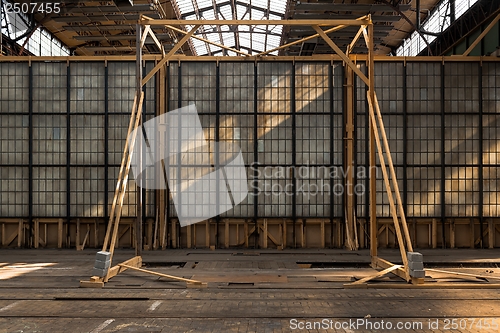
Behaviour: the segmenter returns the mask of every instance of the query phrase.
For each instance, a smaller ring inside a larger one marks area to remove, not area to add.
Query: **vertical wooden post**
[[[286,248],[287,244],[287,221],[288,220],[284,219],[282,225],[283,225],[282,234],[282,241],[283,249]]]
[[[159,231],[157,236],[159,240],[158,245],[164,250],[166,243],[165,237],[166,233],[166,197],[166,189],[162,189],[157,191],[158,195],[159,215]],[[157,114],[160,115],[166,113],[166,95],[167,91],[166,82],[166,69],[164,66],[159,70],[158,89],[158,93],[157,97],[158,103],[158,108]],[[159,134],[161,138],[165,138],[165,134],[166,128],[162,126],[159,129]],[[162,174],[163,170],[158,170],[157,177],[158,180],[162,179],[161,172]]]
[[[267,219],[263,219],[263,248],[266,249],[267,249],[268,243],[268,223]]]
[[[147,245],[147,250],[152,250],[153,231],[153,225],[151,220],[148,220],[147,223],[147,241],[146,239]],[[146,245],[145,246],[146,248]]]
[[[321,220],[320,226],[321,248],[325,248],[325,227],[324,220]]]
[[[416,220],[414,217],[412,220],[412,243],[414,247],[416,247],[417,241],[417,231]]]
[[[301,247],[304,248],[306,247],[306,220],[304,219],[301,224],[301,232],[302,236],[301,241]]]
[[[135,256],[141,256],[143,247],[142,227],[143,223],[143,189],[140,187],[136,187],[137,197],[137,215],[135,233]],[[142,45],[141,41],[142,37],[142,24],[136,24],[136,96],[140,96],[142,93]],[[138,145],[137,149],[138,161],[138,169],[142,171],[142,154],[143,154],[141,145]],[[138,111],[139,122],[139,126],[142,126],[142,113]],[[141,174],[141,178],[145,176],[144,174]]]
[[[451,219],[450,222],[450,248],[455,248],[455,226],[454,219]]]
[[[342,244],[342,223],[337,218],[336,223],[336,246],[337,248],[341,248]]]
[[[490,218],[489,220],[488,218],[488,247],[489,249],[493,249],[495,244],[495,229],[493,221],[494,220]]]
[[[470,229],[470,234],[469,232],[470,240],[470,247],[472,250],[475,246],[474,225],[474,219],[472,218],[471,217],[469,221]]]
[[[94,220],[94,247],[97,248],[99,247],[99,223],[97,218],[95,219]]]
[[[81,248],[80,243],[81,239],[80,230],[80,220],[78,217],[76,225],[76,236],[75,245],[77,250],[80,250]]]
[[[208,219],[205,223],[205,243],[207,248],[210,248],[210,223]]]
[[[346,64],[345,67],[345,72],[347,77],[346,86],[346,108],[345,131],[345,146],[346,162],[344,163],[345,171],[344,169],[345,175],[344,183],[346,206],[345,210],[346,214],[346,245],[352,250],[357,250],[358,248],[357,240],[355,236],[354,205],[354,174],[353,170],[354,164],[354,73],[351,67]]]
[[[431,240],[432,238],[432,248],[435,249],[437,248],[437,220],[433,218],[432,221],[431,233],[432,235]]]
[[[36,250],[39,246],[39,236],[40,238],[39,231],[39,219],[34,219],[34,243],[33,245]]]
[[[239,245],[239,223],[236,223],[236,245]]]
[[[360,248],[365,248],[365,237],[366,225],[366,221],[363,219],[361,219],[359,220],[360,224],[360,235],[359,239],[360,243]]]
[[[186,228],[187,234],[187,248],[191,249],[192,247],[192,225],[188,225]]]
[[[192,227],[192,234],[193,236],[192,245],[195,249],[196,247],[196,240],[197,236],[196,229],[196,224],[193,224]]]
[[[173,220],[171,224],[172,243],[172,248],[177,248],[177,226],[176,228],[177,221]]]
[[[48,240],[48,224],[46,223],[44,223],[44,237],[45,235],[44,241],[44,245],[45,243],[44,248],[47,244]]]
[[[229,248],[229,222],[226,218],[225,222],[224,233],[224,242],[225,248]]]
[[[370,166],[369,175],[369,189],[370,193],[369,197],[370,205],[369,203],[370,211],[370,254],[372,258],[378,255],[377,249],[378,245],[377,238],[377,228],[376,205],[376,169],[375,146],[375,130],[374,125],[370,121],[369,128],[369,168]],[[373,37],[374,31],[372,21],[368,26],[368,68],[369,90],[369,98],[374,105],[375,99],[374,62],[374,46]]]
[[[244,225],[244,236],[245,244],[245,248],[248,248],[249,244],[249,237],[248,222],[249,221],[245,220]]]

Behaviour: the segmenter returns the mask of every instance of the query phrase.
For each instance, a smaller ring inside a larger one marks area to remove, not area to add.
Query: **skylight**
[[[180,15],[182,19],[191,20],[280,20],[284,18],[287,0],[176,0]],[[253,55],[273,49],[280,46],[282,30],[282,25],[256,26],[212,26],[206,25],[200,27],[195,35],[201,38]],[[190,38],[197,55],[239,55],[232,51],[223,49],[215,45],[206,43],[194,38]],[[269,53],[277,55],[278,51]],[[194,27],[189,25],[188,29]]]
[[[433,11],[431,15],[423,25],[424,30],[435,33],[440,33],[447,29],[451,25],[450,18],[451,6],[455,6],[455,15],[457,19],[461,16],[474,4],[479,0],[457,0],[453,2],[447,1],[441,1],[437,8]],[[417,56],[427,45],[418,32],[414,31],[409,38],[404,41],[402,45],[398,48],[397,53],[398,56]],[[432,43],[437,37],[432,35],[427,35],[426,38],[428,43]]]

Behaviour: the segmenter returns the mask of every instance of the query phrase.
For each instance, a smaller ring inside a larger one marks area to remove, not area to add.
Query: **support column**
[[[376,207],[376,169],[375,146],[375,129],[370,121],[369,150],[369,186],[370,196],[369,194],[370,204],[370,253],[372,258],[377,256],[377,230]],[[368,27],[368,38],[369,42],[368,49],[368,63],[369,93],[369,97],[373,105],[375,104],[374,77],[374,56],[373,33],[374,33],[373,24],[369,24]]]
[[[356,230],[354,207],[354,174],[353,170],[354,162],[354,73],[350,66],[345,65],[346,85],[346,96],[345,131],[345,135],[344,139],[345,143],[345,156],[344,171],[346,175],[344,180],[345,200],[346,238],[346,246],[351,250],[357,250],[358,246],[358,243],[356,235]]]
[[[142,256],[142,227],[143,211],[142,207],[143,203],[143,193],[142,188],[136,186],[137,204],[137,215],[135,233],[135,256]],[[136,95],[139,100],[142,90],[142,50],[141,46],[142,30],[142,26],[138,23],[136,26],[136,71]],[[137,153],[139,157],[138,162],[138,169],[142,171],[142,148],[139,144],[137,148]],[[142,113],[141,118],[139,122],[139,126],[142,126]],[[140,104],[139,107],[143,107]]]
[[[157,190],[157,201],[158,209],[154,212],[159,215],[157,216],[158,224],[158,229],[155,228],[155,232],[157,231],[157,239],[155,239],[153,248],[155,249],[159,247],[163,249],[165,248],[166,215],[166,189]],[[156,93],[158,104],[157,115],[165,114],[166,110],[166,98],[165,98],[167,90],[165,77],[166,75],[166,68],[162,67],[159,71],[159,76],[157,88],[157,95]],[[162,164],[162,168],[158,170],[157,176],[156,176],[158,180],[162,179],[161,174],[164,170],[164,164]],[[157,134],[161,137],[164,137],[165,128],[160,128],[160,132]]]

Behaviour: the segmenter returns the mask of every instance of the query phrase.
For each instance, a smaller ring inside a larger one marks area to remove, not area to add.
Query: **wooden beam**
[[[23,220],[20,219],[18,223],[18,247],[21,247],[23,243],[23,237],[24,231]]]
[[[369,202],[370,234],[370,254],[372,258],[377,256],[378,252],[377,224],[376,207],[376,168],[375,135],[376,127],[369,121]],[[374,46],[373,35],[374,33],[373,24],[368,25],[368,26],[368,33],[367,35],[363,29],[363,32],[368,49],[367,65],[369,81],[368,86],[370,94],[369,99],[374,100],[375,83],[374,70]]]
[[[277,240],[269,231],[270,230],[266,230],[268,231],[263,234],[268,236],[266,237],[271,240],[274,244],[278,246],[279,246],[283,244]],[[262,231],[264,231],[264,228],[260,226],[258,227],[261,228]],[[267,248],[267,243],[266,241],[266,247],[264,248]],[[269,223],[265,222],[266,225],[269,225],[267,224]]]
[[[450,222],[450,248],[455,248],[455,224],[454,219],[451,219]]]
[[[249,26],[262,25],[287,26],[309,26],[313,25],[320,26],[334,26],[338,25],[357,26],[366,25],[371,22],[366,19],[348,19],[328,20],[324,19],[316,20],[312,19],[304,20],[189,20],[155,19],[144,19],[139,21],[141,25],[162,26],[170,25],[175,26],[210,25],[214,26],[231,25],[245,25]]]
[[[355,73],[362,79],[365,84],[369,85],[369,81],[367,77],[361,71],[343,52],[325,33],[318,25],[314,25],[313,27],[315,30],[323,39],[342,59],[348,66],[352,68]]]
[[[215,46],[240,54],[246,56],[251,56],[251,55],[245,52],[217,43],[214,42],[207,39],[205,39],[195,35],[193,35],[192,38],[196,39]],[[185,34],[189,33],[181,29],[177,28],[173,26],[166,26],[166,28],[170,29],[177,32],[184,34]]]
[[[19,234],[19,228],[16,230],[14,230],[3,244],[3,245],[8,246],[13,242],[16,237],[20,237]],[[5,228],[6,227],[2,228],[3,232],[5,232]],[[2,233],[2,236],[5,240],[5,236],[4,238]]]
[[[365,30],[367,26],[366,25],[362,25],[364,26],[361,26],[354,38],[352,42],[348,45],[346,52],[346,55],[349,55],[354,48],[355,45],[358,41],[362,34],[363,36],[364,32],[366,34]]]
[[[387,195],[389,203],[391,215],[393,219],[395,229],[403,264],[407,273],[406,276],[406,280],[409,281],[410,279],[408,268],[408,263],[407,258],[406,251],[403,238],[400,228],[397,213],[392,194],[391,186],[385,164],[385,159],[380,141],[377,125],[374,112],[374,108],[370,96],[370,90],[367,94],[368,103],[369,107],[369,113],[370,119],[373,125],[375,138],[375,142],[377,147],[377,151],[379,158],[380,165],[382,172]],[[381,135],[385,136],[385,132],[383,130]],[[391,152],[387,152],[388,157],[390,153]]]
[[[165,55],[165,51],[163,45],[158,39],[152,30],[153,29],[148,29],[150,30],[146,32],[151,36],[151,37],[158,48],[162,54],[164,57]],[[145,30],[144,34],[145,33],[147,35]]]
[[[159,61],[157,65],[146,75],[142,81],[142,86],[144,86],[156,73],[159,69],[163,67],[170,58],[179,49],[187,42],[200,26],[201,25],[195,25],[173,48],[163,57],[161,61]],[[191,21],[190,25],[194,24]]]
[[[495,230],[493,222],[493,219],[490,218],[488,221],[488,247],[489,249],[493,249],[495,244]]]
[[[35,219],[33,220],[34,226],[34,247],[36,250],[39,246],[39,241],[40,237],[39,226],[40,224],[39,219]]]
[[[206,220],[205,225],[205,244],[207,248],[210,248],[210,224],[209,220]]]
[[[392,266],[387,268],[381,271],[380,271],[373,275],[363,278],[352,283],[349,284],[351,285],[357,285],[365,283],[371,280],[385,275],[398,269],[402,267],[402,265],[394,265]]]
[[[125,158],[128,152],[128,140],[125,140],[124,150],[123,151],[120,169],[118,175],[118,179],[113,199],[110,215],[110,217],[106,231],[105,237],[103,243],[102,251],[107,251],[114,219],[116,206],[120,191],[121,185],[121,181],[123,178],[123,173],[125,169],[126,158]],[[134,117],[136,113],[138,100],[136,95],[134,98],[127,134],[127,139],[133,129],[134,123]]]
[[[346,288],[350,288],[389,289],[500,289],[500,284],[482,283],[460,283],[456,282],[454,283],[433,283],[419,284],[397,283],[379,283],[356,285],[352,286],[348,284],[343,286]]]
[[[195,280],[169,275],[152,271],[132,266],[125,264],[118,264],[118,266],[129,269],[149,274],[167,278],[171,279],[190,283],[195,284],[203,284],[203,282]]]
[[[476,274],[464,273],[449,271],[434,269],[424,269],[427,271],[435,272],[439,273],[455,275],[460,276],[472,277],[480,279],[491,279],[500,280],[500,276],[490,276],[480,275]]]
[[[283,49],[285,49],[291,46],[302,43],[309,40],[316,38],[320,36],[317,32],[316,34],[306,37],[303,38],[289,43],[272,49],[261,53],[257,54],[257,56],[262,56]],[[327,34],[333,32],[338,31],[347,27],[349,27],[345,25],[341,25],[325,30],[326,35]]]
[[[107,275],[103,280],[104,282],[108,282],[109,279],[115,276],[124,271],[131,266],[136,267],[141,267],[142,265],[142,257],[138,256],[136,256],[122,263],[117,265],[110,268]],[[126,265],[124,266],[119,266],[121,265]]]
[[[247,220],[245,220],[244,225],[244,240],[242,244],[237,244],[240,245],[244,244],[247,249],[249,245],[249,233],[248,224]]]
[[[112,261],[115,246],[117,239],[119,223],[121,216],[124,199],[126,193],[126,189],[131,163],[131,153],[128,153],[126,158],[127,162],[126,161],[123,177],[121,183],[121,188],[119,192],[119,196],[117,206],[116,216],[114,216],[114,227],[109,249],[110,255],[110,261]],[[144,97],[144,92],[141,92],[133,126],[134,129],[137,129],[138,127],[142,112],[142,108]],[[133,131],[132,134],[130,146],[129,148],[130,152],[133,152],[135,143],[136,136],[138,131]]]
[[[248,242],[249,236],[253,234],[256,231],[255,226],[252,227],[248,233],[248,224],[246,224],[245,233],[245,239],[237,245],[240,246],[244,244],[245,244],[245,247],[248,247]]]
[[[110,55],[106,56],[7,56],[0,57],[0,63],[7,62],[19,63],[26,62],[111,62],[136,61],[135,55],[122,55],[118,56]],[[271,56],[261,57],[254,55],[248,57],[234,56],[203,56],[203,61],[236,62],[272,62],[295,61],[310,61],[314,62],[333,61],[342,61],[340,57],[334,54],[314,54],[311,56]],[[460,56],[439,56],[411,57],[395,56],[375,55],[374,58],[376,62],[407,62],[418,62],[425,63],[429,62],[452,63],[456,62],[477,63],[495,63],[500,62],[499,57],[483,56],[470,56],[466,57]],[[189,56],[181,54],[174,54],[169,61],[200,62],[200,56]],[[149,61],[158,61],[162,59],[162,55],[158,54],[144,54],[142,60]],[[368,57],[364,54],[356,54],[357,61],[367,61]]]
[[[462,55],[463,56],[468,56],[473,50],[489,32],[496,24],[500,19],[500,14],[498,14],[493,20],[486,28],[476,39]]]
[[[393,189],[396,196],[396,201],[398,206],[399,214],[401,221],[402,227],[406,242],[406,246],[409,252],[413,252],[412,243],[407,224],[404,210],[397,180],[397,176],[394,167],[385,128],[382,118],[382,116],[379,104],[376,93],[374,92],[375,105],[375,109],[377,114],[378,125],[379,125],[382,136],[385,151],[387,158],[389,169],[391,176],[391,180]],[[400,243],[400,246],[404,245],[404,243]]]
[[[145,41],[148,35],[148,33],[151,29],[152,28],[148,25],[146,25],[141,37],[140,44],[141,49],[143,46],[144,48]]]
[[[85,288],[102,288],[104,287],[104,283],[101,278],[97,280],[91,280],[87,281],[81,280],[80,283],[80,287]]]
[[[473,249],[475,248],[475,243],[474,245],[475,240],[474,231],[475,231],[474,224],[474,219],[470,217],[469,222],[470,229],[469,236],[470,248]]]
[[[374,257],[372,258],[371,267],[375,269],[380,268],[384,269],[389,268],[394,266],[395,264],[392,263],[386,260],[379,257]],[[404,269],[404,267],[399,267],[395,269],[392,273],[405,280],[408,282],[410,281],[409,277],[407,277],[407,270]]]
[[[187,248],[190,249],[192,248],[192,225],[187,225],[186,228],[187,236],[186,234],[187,242]]]
[[[224,233],[224,246],[226,249],[229,248],[229,221],[227,219],[223,222],[225,222]]]
[[[346,161],[344,167],[346,167],[344,181],[346,207],[345,208],[346,236],[346,244],[350,250],[358,250],[358,241],[356,237],[355,228],[354,211],[355,207],[354,202],[354,169],[354,130],[355,118],[354,107],[355,103],[354,96],[354,73],[351,67],[346,64],[345,68],[346,84],[346,99],[345,103],[346,109],[344,141],[344,152],[346,156]]]

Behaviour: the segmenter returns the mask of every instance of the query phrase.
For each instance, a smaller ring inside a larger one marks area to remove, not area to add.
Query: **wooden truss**
[[[309,26],[316,30],[315,34],[257,55],[256,58],[265,56],[270,53],[320,36],[344,62],[348,73],[356,74],[368,87],[367,97],[369,106],[368,110],[370,121],[370,149],[369,154],[370,170],[369,174],[370,184],[370,244],[371,264],[373,268],[383,270],[373,276],[361,280],[364,282],[390,272],[409,282],[423,283],[423,278],[418,281],[410,279],[406,250],[413,251],[391,155],[378,101],[375,93],[373,24],[370,14],[354,20],[157,20],[142,16],[137,25],[137,48],[136,61],[137,65],[136,92],[127,136],[141,124],[141,114],[144,96],[142,91],[145,84],[159,72],[161,77],[165,75],[165,65],[191,37],[246,56],[250,55],[235,49],[206,40],[194,35],[198,28],[203,25],[264,25]],[[376,186],[376,150],[379,158],[386,191],[388,198],[403,265],[396,265],[379,257],[377,253]],[[113,254],[130,167],[130,153],[134,147],[126,142],[110,218],[103,248]],[[111,278],[124,270],[129,269],[162,276],[184,281],[195,286],[207,286],[200,282],[161,274],[141,269],[142,261],[141,199],[138,200],[138,218],[136,230],[136,257],[112,267],[104,278],[92,277],[90,281],[81,281],[82,286],[101,286]],[[161,57],[152,70],[142,77],[142,48],[149,35],[160,51]],[[185,34],[167,54],[153,31],[153,27],[161,27]],[[367,64],[368,72],[366,76],[351,59],[349,55],[362,35],[368,48]],[[359,30],[345,52],[327,35],[349,26],[360,26]],[[348,239],[347,244],[353,249],[357,248],[355,237],[356,223],[355,216],[349,215],[346,221]],[[348,145],[347,166],[353,166],[352,143]],[[164,230],[160,227],[160,243],[164,243]],[[352,210],[353,198],[348,198],[347,204]],[[160,206],[159,213],[160,217],[164,217],[164,207]],[[183,31],[180,27],[193,27],[188,31]],[[352,89],[352,80],[349,81]],[[161,95],[160,102],[164,99]]]

